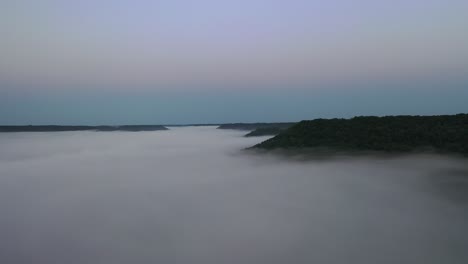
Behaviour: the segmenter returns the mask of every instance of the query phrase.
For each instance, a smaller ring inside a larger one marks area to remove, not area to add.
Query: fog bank
[[[468,162],[462,159],[430,155],[406,156],[390,158],[360,157],[296,161],[273,155],[256,155],[242,150],[267,138],[243,138],[245,132],[217,130],[213,127],[187,127],[155,132],[105,132],[8,133],[0,135],[0,263],[92,264],[97,263],[231,264],[292,263],[468,263]]]

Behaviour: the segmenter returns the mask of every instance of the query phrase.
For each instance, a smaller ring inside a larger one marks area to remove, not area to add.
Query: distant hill
[[[262,128],[258,128],[252,131],[245,135],[245,137],[268,136],[272,136],[280,134],[283,131],[287,129],[287,127],[264,127]]]
[[[344,151],[369,151],[402,152],[415,151],[428,148],[440,152],[450,152],[468,154],[468,114],[459,114],[458,115],[424,116],[357,117],[350,119],[319,119],[308,121],[302,121],[279,134],[275,137],[265,141],[253,147],[260,149],[290,149],[323,148]]]
[[[111,126],[71,126],[49,125],[37,125],[39,126],[31,125],[26,126],[0,126],[0,132],[54,132],[77,131],[126,131],[133,132],[146,131],[150,131],[167,130],[166,126],[156,125],[133,125]]]
[[[169,127],[198,127],[213,126],[217,126],[217,127],[221,125],[219,124],[215,124],[209,123],[207,124],[165,124],[162,126]]]
[[[229,124],[223,124],[218,127],[218,129],[227,129],[238,130],[253,131],[257,129],[265,129],[267,128],[272,129],[270,128],[279,129],[285,129],[290,127],[296,123],[231,123]]]

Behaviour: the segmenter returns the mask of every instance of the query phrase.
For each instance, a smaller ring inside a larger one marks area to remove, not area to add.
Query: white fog
[[[166,131],[146,132],[67,132],[45,133],[0,133],[0,257],[2,263],[91,264],[147,263],[178,264],[347,263],[422,263],[468,263],[468,162],[455,157],[428,155],[392,157],[373,157],[367,156],[313,159],[300,161],[280,156],[253,153],[242,150],[267,138],[244,138],[241,131],[218,130],[213,127],[181,127]]]

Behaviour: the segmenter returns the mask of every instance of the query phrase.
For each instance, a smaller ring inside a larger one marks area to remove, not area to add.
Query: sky
[[[212,0],[187,1],[179,0],[122,0],[82,1],[60,0],[0,0],[0,124],[161,124],[293,121],[323,117],[351,117],[357,115],[432,114],[454,114],[468,111],[468,2],[461,0],[363,1],[340,0],[318,1],[240,0],[234,1]]]

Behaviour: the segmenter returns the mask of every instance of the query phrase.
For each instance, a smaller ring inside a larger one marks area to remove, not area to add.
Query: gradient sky
[[[468,111],[468,0],[397,0],[391,1],[369,0],[331,0],[327,1],[285,0],[203,0],[193,1],[171,0],[152,1],[148,0],[69,0],[0,0],[0,124],[117,124],[198,123],[275,121],[293,121],[323,117],[350,117],[358,115],[423,114],[449,114]]]

